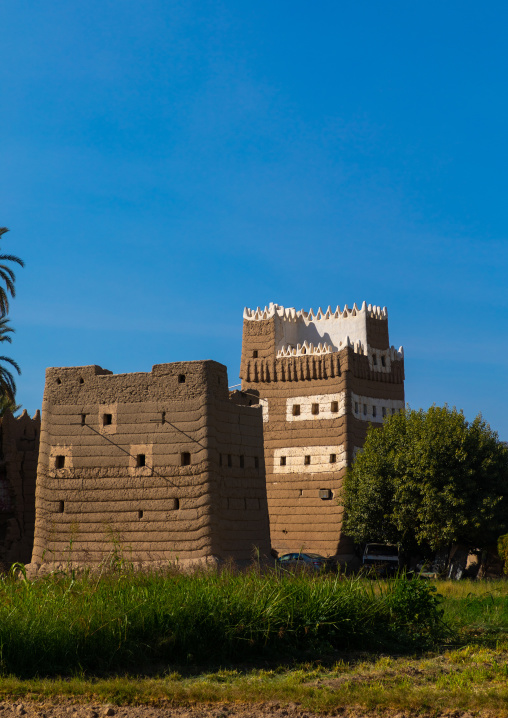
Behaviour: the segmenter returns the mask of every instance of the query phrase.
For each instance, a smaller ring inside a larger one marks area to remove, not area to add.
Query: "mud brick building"
[[[242,356],[240,374],[244,395],[263,406],[264,444],[268,504],[272,547],[279,552],[305,550],[346,559],[354,553],[352,543],[341,531],[343,510],[338,501],[345,471],[364,442],[369,424],[380,425],[384,417],[404,407],[404,363],[402,347],[397,350],[389,344],[387,310],[365,304],[357,306],[306,312],[271,304],[268,308],[244,311]]]
[[[97,366],[47,369],[44,395],[37,480],[36,517],[33,563],[97,563],[119,548],[126,559],[141,563],[178,560],[183,564],[212,557],[249,560],[255,546],[263,555],[270,552],[269,528],[264,467],[262,411],[259,406],[240,405],[229,396],[227,368],[211,360],[155,365],[151,372],[116,375]]]
[[[36,474],[41,420],[38,411],[32,419],[25,411],[16,419],[8,410],[0,420],[0,565],[7,569],[13,562],[28,563],[32,552],[34,531]]]

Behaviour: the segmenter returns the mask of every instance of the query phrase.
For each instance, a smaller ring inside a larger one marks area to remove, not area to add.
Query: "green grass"
[[[298,703],[303,710],[326,714],[344,709],[435,714],[448,710],[490,711],[492,715],[508,717],[508,582],[431,582],[414,580],[372,581],[365,579],[261,574],[254,570],[248,573],[144,574],[122,571],[98,578],[89,573],[79,578],[62,574],[30,582],[5,577],[0,583],[0,699],[64,700],[130,704],[256,703],[270,701],[282,704]]]
[[[78,578],[63,574],[33,581],[5,579],[0,582],[0,674],[24,677],[40,675],[71,675],[78,671],[95,674],[114,671],[155,670],[161,665],[209,664],[281,657],[293,658],[331,653],[335,650],[418,650],[443,640],[447,633],[433,585],[402,578],[383,583],[350,578],[252,572],[147,574],[125,571],[98,577],[88,573]]]

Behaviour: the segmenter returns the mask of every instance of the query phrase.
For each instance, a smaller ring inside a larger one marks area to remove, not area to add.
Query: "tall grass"
[[[0,581],[0,673],[26,677],[40,675],[67,675],[78,672],[142,671],[189,662],[202,664],[279,654],[289,658],[302,651],[322,652],[331,649],[413,650],[424,647],[441,638],[445,630],[438,599],[429,584],[400,578],[382,584],[353,578],[322,577],[262,574],[254,570],[246,573],[233,572],[184,574],[147,574],[123,571],[100,577],[89,574],[78,577],[62,574],[31,581],[6,578]]]

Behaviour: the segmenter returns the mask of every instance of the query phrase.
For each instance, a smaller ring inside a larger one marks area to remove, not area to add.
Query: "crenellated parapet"
[[[324,311],[320,306],[315,313],[311,307],[308,312],[303,309],[288,308],[272,303],[262,309],[258,306],[255,310],[245,307],[243,315],[244,320],[255,321],[266,320],[277,315],[278,317],[287,321],[309,321],[327,319],[335,319],[353,317],[363,314],[369,318],[387,320],[388,317],[387,308],[369,304],[364,301],[360,309],[355,302],[350,310],[347,303],[341,312],[339,304],[334,311],[330,306]]]
[[[402,346],[399,350],[392,347],[383,352],[365,347],[358,342],[354,345],[350,341],[339,351],[303,352],[278,355],[276,358],[250,358],[242,362],[240,377],[244,382],[252,383],[294,382],[333,379],[348,371],[358,378],[397,384],[404,381],[404,358]]]

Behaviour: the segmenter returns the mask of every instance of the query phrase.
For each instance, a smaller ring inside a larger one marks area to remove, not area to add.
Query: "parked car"
[[[383,576],[393,575],[399,570],[399,550],[397,545],[382,544],[376,543],[367,543],[363,555],[363,566],[371,569],[377,574]]]
[[[336,569],[336,564],[333,559],[329,559],[317,554],[311,553],[296,552],[285,554],[277,558],[276,565],[285,570],[306,569],[313,571],[328,571]]]

